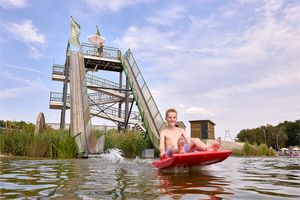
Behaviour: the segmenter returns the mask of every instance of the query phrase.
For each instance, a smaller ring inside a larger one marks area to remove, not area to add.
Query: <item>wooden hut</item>
[[[215,123],[210,120],[192,120],[191,122],[190,120],[191,137],[195,138],[206,139],[215,139],[215,133],[214,129]]]

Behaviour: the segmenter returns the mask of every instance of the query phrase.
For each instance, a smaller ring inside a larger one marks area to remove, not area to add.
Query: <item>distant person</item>
[[[219,149],[221,145],[220,140],[216,140],[213,144],[208,146],[209,145],[204,144],[199,138],[188,138],[186,135],[184,130],[175,126],[177,121],[177,112],[175,109],[171,108],[166,111],[166,113],[165,118],[167,122],[167,128],[164,129],[160,134],[160,157],[162,157],[166,156],[171,157],[173,152],[174,153],[180,153],[193,152],[194,150],[203,151],[215,151]]]
[[[98,47],[98,52],[100,57],[103,57],[103,48],[104,46],[101,42]]]

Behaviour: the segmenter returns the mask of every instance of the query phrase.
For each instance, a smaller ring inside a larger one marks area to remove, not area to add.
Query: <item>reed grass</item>
[[[116,130],[111,130],[102,134],[105,134],[105,140],[104,151],[108,150],[106,149],[116,148],[120,149],[123,153],[123,156],[128,157],[133,157],[140,156],[142,155],[142,151],[147,148],[153,148],[153,147],[148,137],[144,137],[141,133],[133,131],[128,131],[120,133]]]
[[[3,154],[17,156],[42,157],[57,158],[76,158],[78,149],[75,140],[67,130],[60,131],[51,129],[52,128],[47,127],[41,131],[41,133],[35,135],[34,130],[35,126],[31,123],[21,122],[13,122],[9,121],[5,122],[0,120],[0,126],[6,125],[5,129],[0,129],[0,153]],[[138,132],[130,131],[119,133],[117,130],[113,129],[105,132],[100,130],[94,131],[93,132],[98,138],[105,134],[105,145],[104,150],[112,148],[116,148],[120,149],[125,157],[132,157],[141,156],[143,150],[147,148],[153,148],[149,138]]]
[[[34,135],[34,127],[27,128],[31,126],[25,126],[21,129],[2,129],[0,132],[0,153],[9,155],[18,156],[40,157],[61,158],[73,158],[77,156],[77,146],[74,139],[68,131],[59,131],[48,128],[45,128],[41,133]]]

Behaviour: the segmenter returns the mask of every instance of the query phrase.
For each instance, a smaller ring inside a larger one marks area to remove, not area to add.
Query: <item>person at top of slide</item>
[[[173,152],[174,153],[180,153],[193,152],[194,150],[203,151],[214,151],[218,150],[221,146],[220,140],[216,140],[212,145],[207,145],[202,142],[199,138],[188,138],[186,135],[184,130],[175,126],[177,121],[177,113],[176,109],[172,108],[171,108],[166,111],[166,113],[165,118],[167,122],[167,128],[164,129],[160,134],[160,157],[164,157],[166,155],[171,158]]]

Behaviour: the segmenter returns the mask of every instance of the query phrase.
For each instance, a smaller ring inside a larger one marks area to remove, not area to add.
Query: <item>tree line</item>
[[[239,132],[237,136],[237,140],[240,142],[247,142],[251,144],[255,144],[259,145],[262,144],[266,144],[267,146],[277,150],[284,147],[296,146],[300,146],[300,118],[299,120],[293,121],[286,121],[282,122],[275,126],[267,124],[266,126],[262,126],[252,129],[244,129]]]

